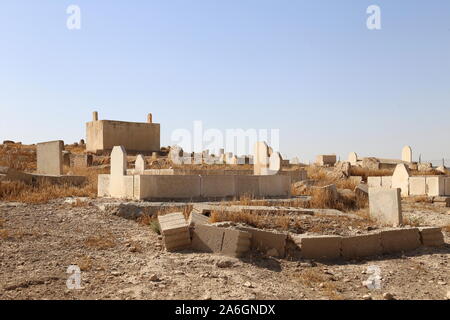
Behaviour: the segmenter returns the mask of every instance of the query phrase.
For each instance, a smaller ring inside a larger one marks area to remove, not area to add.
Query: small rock
[[[438,281],[437,284],[440,285],[446,285],[446,282],[444,281]]]
[[[383,298],[386,300],[395,300],[395,298],[393,294],[387,292],[383,294]]]
[[[249,282],[248,281],[244,283],[244,286],[248,288],[253,288],[253,285]]]
[[[149,281],[155,282],[159,281],[159,277],[155,274],[152,274],[149,279],[151,280]]]
[[[450,300],[450,290],[448,290],[446,295],[446,299],[449,300]]]
[[[212,300],[211,294],[209,292],[205,293],[205,294],[202,298],[202,300]]]
[[[365,295],[363,296],[363,300],[372,300],[372,298],[370,294]]]
[[[216,261],[216,266],[219,268],[228,268],[234,266],[235,262],[234,260],[225,258],[222,258]]]

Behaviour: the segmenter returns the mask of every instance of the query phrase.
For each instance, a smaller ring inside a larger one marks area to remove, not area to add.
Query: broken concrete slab
[[[220,253],[222,246],[224,234],[224,229],[215,226],[203,225],[195,225],[192,235],[192,249],[204,252],[216,253]]]
[[[229,229],[224,229],[224,235],[223,239],[222,246],[220,253],[228,256],[237,257],[241,256],[250,250],[251,240],[252,234],[241,230]]]
[[[209,222],[209,217],[200,213],[193,211],[190,214],[188,221],[188,225],[191,227],[192,227],[198,224],[208,224]]]
[[[285,251],[287,236],[287,234],[275,231],[268,231],[250,227],[246,227],[238,226],[237,229],[251,233],[251,249],[256,250],[265,253],[273,249],[277,251],[275,255],[273,251],[271,256],[281,257],[285,257]]]
[[[369,188],[369,208],[370,216],[381,224],[393,226],[398,226],[403,224],[400,189]]]
[[[189,227],[182,212],[174,213],[158,216],[158,220],[165,245],[166,249],[169,251],[184,249],[191,245],[191,240],[190,236]]]

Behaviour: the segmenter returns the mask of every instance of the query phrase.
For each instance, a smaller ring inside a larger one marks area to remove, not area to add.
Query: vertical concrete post
[[[99,112],[95,111],[93,113],[93,119],[91,120],[95,121],[98,121],[98,113]]]
[[[149,113],[147,117],[147,123],[153,123],[152,118],[152,113]]]

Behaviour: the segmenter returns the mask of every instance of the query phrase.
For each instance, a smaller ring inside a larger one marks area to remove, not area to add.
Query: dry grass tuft
[[[416,196],[411,199],[414,203],[433,203],[432,199],[429,197],[425,195],[421,196]]]
[[[239,212],[232,212],[217,210],[213,210],[211,213],[210,222],[213,223],[220,222],[229,221],[237,223],[243,223],[250,226],[257,228],[266,229],[274,229],[286,231],[293,227],[295,223],[291,217],[283,214],[279,214],[275,211],[270,213],[264,213],[260,214],[253,212],[249,210],[243,210]]]
[[[105,172],[105,169],[100,169],[87,168],[83,169],[75,169],[72,174],[86,176],[88,181],[84,186],[58,185],[47,182],[32,184],[25,184],[24,182],[14,181],[0,181],[0,201],[12,201],[35,204],[46,203],[51,200],[60,198],[71,197],[84,197],[95,198],[97,195],[97,188],[98,174]],[[79,206],[84,206],[80,202]]]
[[[4,229],[0,229],[0,239],[5,240],[9,239],[10,237],[8,230]]]
[[[392,170],[388,169],[383,169],[377,170],[364,168],[360,167],[352,166],[349,172],[351,176],[362,176],[363,180],[367,181],[367,177],[372,176],[392,176],[394,171],[392,168]]]
[[[406,225],[412,226],[414,227],[418,227],[424,224],[424,219],[420,217],[403,217],[403,224]]]
[[[75,202],[71,204],[71,207],[75,208],[78,207],[86,207],[90,205],[91,204],[87,201],[82,200],[77,198]]]
[[[5,223],[5,220],[1,218],[0,219],[0,228],[4,228],[3,227]]]
[[[159,235],[160,234],[161,234],[160,226],[158,222],[157,218],[153,217],[149,215],[143,215],[137,219],[137,222],[141,225],[145,226],[149,226],[151,230]]]
[[[78,266],[79,267],[81,271],[88,271],[92,269],[93,265],[93,259],[89,256],[83,256],[79,258],[78,258],[74,264]]]
[[[443,227],[442,228],[443,231],[449,233],[450,233],[450,224],[447,225]]]
[[[324,295],[330,299],[335,300],[341,300],[344,298],[338,293],[336,284],[318,268],[308,268],[308,269],[301,271],[299,275],[300,282],[306,286],[313,288],[317,288],[321,290]]]
[[[5,145],[0,145],[0,166],[4,166],[12,168],[21,171],[32,171],[36,169],[36,149],[34,145],[10,144]]]
[[[95,249],[103,250],[115,247],[116,245],[116,240],[113,234],[109,233],[108,233],[100,235],[88,237],[84,242],[84,244],[88,247]]]
[[[81,187],[77,187],[69,185],[55,185],[48,183],[44,183],[36,185],[29,185],[22,182],[12,181],[14,182],[0,182],[0,201],[14,201],[33,204],[46,203],[53,199],[69,197],[95,197],[97,193],[93,186],[89,184]]]

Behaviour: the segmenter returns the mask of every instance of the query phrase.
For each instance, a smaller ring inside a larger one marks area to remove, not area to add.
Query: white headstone
[[[399,226],[403,224],[402,213],[400,190],[399,188],[390,189],[380,188],[368,188],[369,202],[369,212],[371,217],[376,220],[380,223],[385,225],[394,226]]]
[[[402,161],[410,163],[412,162],[412,150],[410,146],[405,146],[402,150]]]
[[[282,158],[279,152],[273,152],[269,159],[269,173],[272,175],[277,174],[280,172],[281,168]]]
[[[356,165],[358,160],[358,157],[356,152],[351,152],[348,156],[348,163],[349,161],[351,165]]]
[[[135,164],[135,168],[134,173],[137,174],[141,175],[144,174],[145,166],[145,160],[143,155],[139,154],[136,159]]]
[[[110,186],[110,196],[119,198],[124,196],[124,181],[123,177],[126,175],[127,165],[127,154],[123,146],[116,146],[112,149],[111,158],[111,163]]]
[[[269,148],[266,142],[257,142],[254,147],[254,175],[261,175],[263,170],[261,169],[268,169],[269,163]]]
[[[392,177],[392,188],[400,188],[401,190],[401,195],[404,196],[408,196],[409,194],[409,178],[410,176],[409,171],[405,164],[402,163],[397,165]]]

